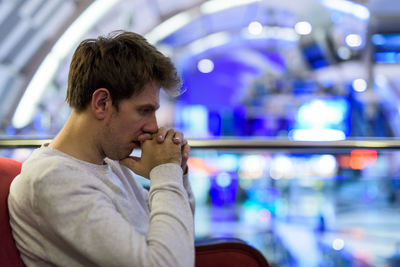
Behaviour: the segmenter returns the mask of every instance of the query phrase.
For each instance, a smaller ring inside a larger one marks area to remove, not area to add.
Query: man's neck
[[[96,164],[103,164],[104,158],[99,151],[97,143],[96,136],[92,131],[96,131],[93,124],[86,114],[78,114],[73,111],[62,129],[52,141],[49,146],[71,156],[81,160]]]

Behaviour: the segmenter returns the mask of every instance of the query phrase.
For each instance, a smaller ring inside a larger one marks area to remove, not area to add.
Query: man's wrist
[[[152,169],[149,174],[151,182],[154,178],[158,177],[158,178],[162,177],[160,181],[165,181],[165,179],[168,175],[168,173],[173,173],[176,175],[172,175],[176,178],[180,178],[177,180],[182,180],[183,175],[183,171],[181,166],[175,163],[167,163],[156,166]]]
[[[183,174],[184,175],[188,174],[188,167],[186,164],[183,168],[182,166]]]

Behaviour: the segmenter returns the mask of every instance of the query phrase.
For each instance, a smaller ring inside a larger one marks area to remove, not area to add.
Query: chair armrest
[[[195,266],[200,267],[204,266],[211,267],[229,266],[234,267],[244,266],[249,267],[269,267],[269,263],[265,258],[262,253],[242,240],[237,238],[211,238],[213,239],[196,240],[195,245],[196,256],[195,261]]]

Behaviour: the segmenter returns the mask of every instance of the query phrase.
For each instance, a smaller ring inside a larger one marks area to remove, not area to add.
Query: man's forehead
[[[153,92],[149,92],[135,96],[132,96],[130,99],[135,105],[140,106],[153,106],[158,107],[160,102],[160,98],[158,93],[156,94]]]
[[[142,89],[132,95],[137,97],[139,96],[149,94],[154,94],[158,95],[160,93],[161,89],[160,85],[156,82],[150,82],[146,84]]]

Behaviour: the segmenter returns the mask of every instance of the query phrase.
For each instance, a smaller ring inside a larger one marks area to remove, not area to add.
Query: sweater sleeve
[[[187,193],[187,194],[189,201],[193,216],[194,216],[195,212],[195,200],[194,195],[192,191],[191,186],[189,182],[188,174],[184,174],[186,175],[183,175],[183,185]]]
[[[150,225],[154,226],[149,230],[148,237],[149,242],[164,242],[161,247],[166,250],[162,253],[172,258],[165,262],[163,266],[169,266],[169,261],[175,267],[178,261],[183,266],[194,266],[194,231],[192,209],[188,200],[188,194],[183,186],[182,177],[182,170],[180,166],[176,164],[164,164],[153,169],[150,174],[151,184],[149,193],[150,207]],[[165,176],[170,176],[172,172],[180,172],[179,179],[171,180],[165,179]],[[166,224],[170,226],[167,231],[163,231]],[[162,234],[162,238],[152,238]]]
[[[140,233],[124,219],[115,207],[111,199],[92,182],[88,182],[84,177],[78,177],[76,173],[69,178],[59,177],[50,190],[43,181],[35,184],[35,207],[37,215],[43,218],[40,228],[49,245],[52,249],[47,251],[44,257],[59,266],[153,266],[194,266],[194,256],[193,217],[187,192],[183,186],[181,168],[175,164],[165,164],[156,167],[150,172],[151,184],[149,195],[150,207],[150,221],[148,231],[146,235]],[[79,183],[72,190],[64,184]],[[59,258],[68,259],[65,263],[59,262]],[[70,179],[67,183],[61,179]]]

